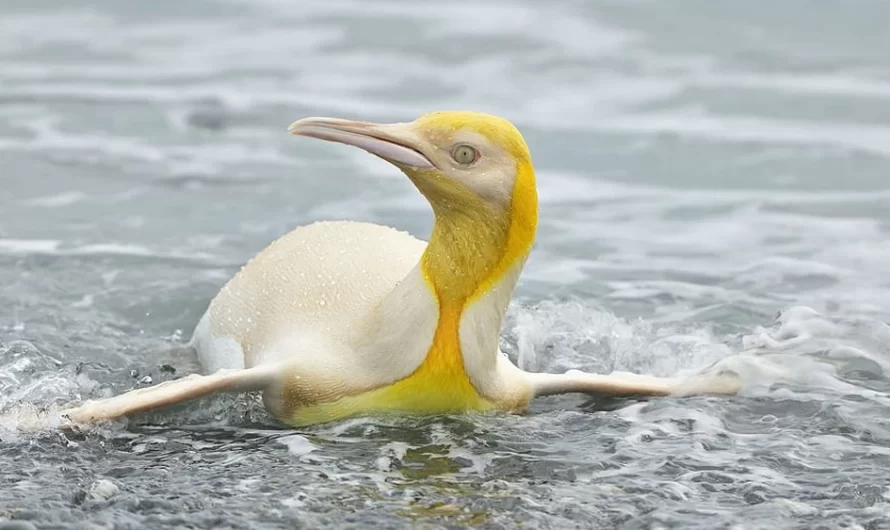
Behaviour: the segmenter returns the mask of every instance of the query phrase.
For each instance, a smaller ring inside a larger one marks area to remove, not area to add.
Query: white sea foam
[[[563,371],[574,368],[593,372],[632,371],[663,376],[690,375],[703,372],[731,374],[741,380],[743,395],[796,396],[807,399],[825,399],[826,392],[841,396],[854,394],[885,406],[890,405],[890,395],[867,388],[855,381],[847,381],[838,371],[849,365],[871,372],[871,377],[884,378],[890,371],[890,358],[882,350],[883,341],[890,340],[890,326],[870,319],[829,318],[808,307],[793,307],[784,312],[772,327],[759,327],[741,338],[719,336],[704,328],[685,329],[676,325],[654,325],[644,321],[628,322],[593,304],[576,301],[572,302],[541,302],[528,307],[514,306],[509,331],[516,348],[514,355],[521,367],[534,371]],[[863,328],[872,328],[872,333],[862,335]]]
[[[208,525],[220,517],[219,465],[237,495],[224,497],[224,516],[231,526],[394,526],[429,523],[457,526],[611,527],[774,526],[878,526],[886,505],[888,356],[890,191],[886,183],[890,133],[883,104],[890,94],[882,2],[869,0],[845,11],[829,3],[778,3],[771,9],[684,2],[466,2],[223,0],[209,8],[164,0],[144,9],[132,3],[104,2],[77,7],[48,1],[26,8],[0,6],[0,240],[0,342],[0,434],[8,503],[45,525],[74,524],[84,514],[71,483],[92,484],[99,454],[122,485],[113,510],[89,509],[98,526]],[[190,327],[216,289],[269,240],[296,223],[328,217],[381,220],[428,236],[430,209],[397,171],[357,150],[293,140],[284,131],[293,118],[318,114],[386,121],[406,120],[431,109],[476,108],[508,116],[523,130],[535,157],[541,201],[540,234],[508,321],[504,348],[529,370],[621,370],[668,375],[726,369],[747,383],[739,396],[602,402],[569,395],[537,400],[528,414],[413,418],[357,418],[292,434],[241,427],[266,418],[256,404],[220,397],[150,416],[146,424],[65,439],[50,418],[59,406],[135,385],[125,370],[153,366],[156,342]],[[33,343],[11,357],[8,343],[23,336]],[[78,363],[102,369],[72,376]],[[45,429],[37,438],[20,430],[28,426]]]

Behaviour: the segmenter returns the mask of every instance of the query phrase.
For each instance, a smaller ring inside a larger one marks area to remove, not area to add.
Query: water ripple
[[[443,2],[232,0],[140,4],[99,0],[79,7],[11,1],[0,8],[0,369],[0,519],[25,519],[41,526],[244,528],[318,527],[655,528],[883,528],[890,499],[883,471],[890,465],[890,356],[890,285],[886,278],[890,217],[887,37],[885,7],[879,0],[861,2],[856,9],[792,0],[765,10],[747,4],[622,2]],[[475,108],[503,114],[519,124],[534,153],[541,198],[540,236],[509,312],[502,347],[528,370],[634,370],[668,375],[710,369],[736,373],[746,385],[738,397],[608,401],[567,395],[538,400],[527,414],[356,419],[302,430],[285,429],[270,419],[254,396],[220,396],[79,432],[61,433],[45,423],[55,407],[194,372],[194,359],[179,347],[217,289],[249,256],[295,225],[323,218],[349,218],[393,224],[425,238],[432,220],[428,206],[404,178],[383,162],[342,146],[299,141],[285,134],[290,121],[309,114],[399,121],[436,108]]]

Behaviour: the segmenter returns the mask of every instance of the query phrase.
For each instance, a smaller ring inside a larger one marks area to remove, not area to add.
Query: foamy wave
[[[703,372],[733,374],[741,380],[745,395],[802,396],[808,399],[825,399],[826,392],[838,395],[859,395],[883,406],[890,406],[890,360],[884,346],[890,342],[890,325],[866,318],[831,319],[808,307],[793,307],[782,313],[771,327],[759,327],[743,337],[716,335],[705,327],[655,324],[641,320],[629,322],[592,303],[547,301],[528,306],[514,306],[511,311],[508,350],[522,367],[534,371],[563,371],[574,368],[594,372],[630,371],[656,375],[686,375]],[[868,388],[870,380],[885,390]]]
[[[117,243],[97,243],[69,246],[60,240],[0,239],[0,254],[21,255],[41,254],[46,255],[71,256],[91,256],[96,255],[129,256],[159,258],[166,258],[182,260],[211,261],[217,258],[211,254],[199,252],[160,252],[141,245]]]
[[[884,80],[859,77],[838,73],[831,75],[797,74],[791,75],[780,73],[769,75],[750,72],[740,73],[725,72],[702,75],[694,80],[693,85],[708,87],[750,88],[774,90],[783,93],[790,93],[877,98],[883,99],[890,98],[890,83]]]
[[[519,366],[534,371],[551,371],[560,372],[574,368],[592,372],[633,371],[659,375],[672,375],[683,369],[703,367],[728,355],[731,349],[705,328],[660,327],[644,320],[628,321],[617,316],[596,303],[582,300],[558,301],[541,301],[530,306],[515,304],[511,309],[508,327]]]

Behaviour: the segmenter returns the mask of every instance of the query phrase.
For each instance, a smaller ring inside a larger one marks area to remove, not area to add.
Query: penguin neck
[[[417,268],[429,294],[425,302],[434,304],[435,328],[422,362],[406,381],[420,388],[441,390],[435,391],[457,408],[485,408],[485,396],[478,382],[488,380],[489,369],[496,357],[499,332],[518,274],[507,274],[503,280],[510,228],[509,221],[460,211],[444,212],[436,208],[436,218],[431,236]],[[472,306],[483,310],[484,317],[478,318],[475,310],[467,310]],[[492,289],[498,296],[487,296]]]
[[[440,371],[455,374],[455,378],[477,381],[496,361],[500,329],[519,276],[533,243],[537,217],[536,200],[530,212],[496,208],[477,199],[473,208],[466,208],[466,201],[431,201],[436,218],[428,245],[420,261],[420,271],[438,307],[438,322],[434,338],[424,364],[437,367]],[[461,208],[452,208],[453,204],[460,204]]]
[[[471,192],[454,187],[444,193],[441,185],[434,189],[426,179],[412,179],[431,204],[434,215],[434,224],[428,243],[417,264],[383,301],[371,322],[373,331],[366,335],[377,337],[369,343],[375,364],[370,368],[418,389],[439,389],[454,402],[468,404],[485,395],[497,363],[500,332],[505,314],[522,269],[534,242],[537,220],[537,196],[534,184],[534,172],[529,166],[517,168],[516,186],[509,204],[500,207],[490,204]]]
[[[517,164],[513,191],[510,201],[503,205],[494,205],[462,186],[437,184],[434,188],[427,179],[412,179],[431,204],[435,219],[429,242],[421,258],[419,267],[425,281],[435,297],[441,314],[447,311],[462,312],[468,306],[488,298],[494,288],[498,291],[499,306],[508,302],[533,244],[536,235],[538,207],[534,172],[530,164]],[[499,317],[496,323],[499,328],[506,308],[498,308]]]
[[[435,208],[435,221],[428,245],[420,260],[420,267],[425,280],[436,299],[441,312],[447,310],[462,310],[467,303],[480,295],[496,281],[508,249],[510,220],[502,215],[488,215],[484,212],[453,211],[446,208]]]

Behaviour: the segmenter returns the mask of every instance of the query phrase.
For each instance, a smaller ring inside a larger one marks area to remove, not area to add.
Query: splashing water
[[[208,528],[378,527],[593,528],[882,528],[890,526],[888,399],[890,214],[889,48],[885,2],[866,0],[849,10],[837,3],[789,0],[764,9],[750,3],[526,1],[418,4],[400,0],[299,2],[226,0],[140,3],[99,0],[84,6],[13,1],[0,5],[0,522],[16,518],[51,528],[171,527]],[[577,395],[540,398],[527,414],[360,418],[301,430],[286,429],[271,420],[254,396],[220,396],[86,430],[58,430],[53,414],[68,405],[195,372],[194,359],[179,346],[218,289],[255,252],[295,225],[323,218],[351,218],[393,225],[422,237],[430,232],[429,208],[400,174],[381,161],[334,145],[293,141],[284,130],[297,117],[316,115],[395,121],[437,108],[473,108],[501,114],[518,124],[534,153],[541,203],[539,237],[510,311],[501,347],[530,371],[629,371],[662,375],[728,372],[745,382],[738,396],[606,400]]]

